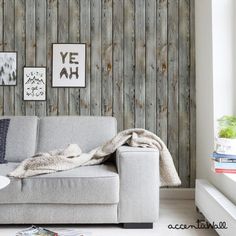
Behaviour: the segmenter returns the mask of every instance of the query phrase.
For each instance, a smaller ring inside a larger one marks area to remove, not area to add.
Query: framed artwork
[[[16,86],[17,84],[17,52],[0,52],[0,85],[3,86]]]
[[[46,99],[46,67],[24,67],[24,71],[23,88],[23,100],[26,101],[45,101]]]
[[[86,53],[86,44],[53,44],[52,48],[53,52],[52,71],[52,87],[85,87],[85,75]]]

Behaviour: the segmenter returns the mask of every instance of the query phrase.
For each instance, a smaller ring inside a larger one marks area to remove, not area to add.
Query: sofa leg
[[[123,228],[128,229],[153,229],[153,223],[124,223],[123,226]]]

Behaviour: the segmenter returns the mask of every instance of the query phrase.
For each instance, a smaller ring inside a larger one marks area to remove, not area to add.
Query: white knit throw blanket
[[[41,174],[46,174],[75,168],[81,166],[95,165],[103,162],[122,145],[126,144],[133,147],[144,147],[158,149],[160,153],[160,158],[159,162],[160,168],[160,186],[177,186],[181,184],[181,182],[176,170],[170,153],[163,141],[157,136],[151,132],[144,129],[135,128],[137,129],[128,129],[123,131],[119,133],[112,139],[103,145],[93,150],[88,153],[82,153],[80,147],[76,144],[71,144],[63,150],[56,150],[46,153],[40,153],[34,156],[23,161],[15,170],[8,174],[8,176],[13,177],[20,178],[24,178]]]

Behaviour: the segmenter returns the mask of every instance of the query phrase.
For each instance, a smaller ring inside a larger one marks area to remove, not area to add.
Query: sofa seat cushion
[[[0,204],[7,203],[48,203],[83,204],[115,204],[119,202],[119,177],[115,165],[112,163],[108,163],[102,165],[79,167],[71,170],[59,172],[22,179],[11,178],[11,183],[5,188],[1,190],[0,199]],[[8,163],[0,165],[0,175],[6,175],[16,167],[18,163]]]

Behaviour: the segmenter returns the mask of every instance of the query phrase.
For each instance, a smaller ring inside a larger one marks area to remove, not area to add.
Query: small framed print
[[[52,48],[53,52],[53,58],[52,67],[53,65],[52,74],[52,87],[69,87],[67,88],[76,87],[85,87],[85,80],[86,48],[86,44],[53,44]]]
[[[46,99],[46,67],[24,67],[24,71],[23,88],[23,100],[26,101],[45,101]]]
[[[6,52],[0,52],[0,85],[3,86],[16,86],[17,84],[17,52],[8,52],[4,51]]]

